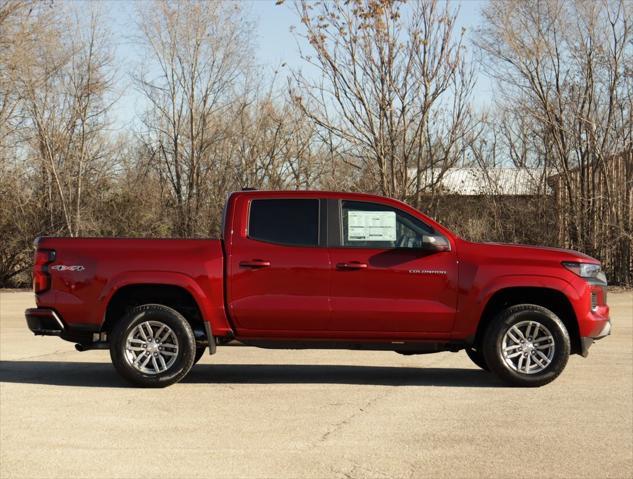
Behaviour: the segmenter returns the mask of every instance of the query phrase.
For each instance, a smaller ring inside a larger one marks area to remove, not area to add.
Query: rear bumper
[[[46,308],[32,308],[25,311],[26,320],[28,327],[35,335],[60,336],[64,333],[66,327],[61,317],[54,310]]]

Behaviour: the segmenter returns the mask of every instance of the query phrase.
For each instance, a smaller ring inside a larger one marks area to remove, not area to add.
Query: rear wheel
[[[570,341],[568,333],[562,321],[551,311],[538,305],[525,304],[513,306],[501,312],[488,327],[483,344],[484,359],[490,370],[506,383],[516,386],[535,387],[544,385],[554,380],[565,369],[570,353]]]
[[[489,368],[486,362],[481,349],[466,348],[466,353],[473,363],[483,370],[485,371],[489,371]]]
[[[110,351],[112,362],[119,373],[130,382],[136,385],[146,387],[164,387],[177,382],[185,376],[193,366],[196,352],[195,339],[190,325],[182,315],[171,308],[156,304],[148,304],[134,308],[119,321],[113,330]]]

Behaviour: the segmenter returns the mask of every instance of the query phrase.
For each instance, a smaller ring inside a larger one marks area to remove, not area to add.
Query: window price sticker
[[[396,213],[392,211],[348,211],[348,230],[347,232],[349,241],[372,241],[391,242],[396,241]]]

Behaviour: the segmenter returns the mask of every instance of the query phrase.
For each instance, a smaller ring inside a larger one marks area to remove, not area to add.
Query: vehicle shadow
[[[197,364],[181,382],[191,384],[340,384],[363,385],[413,386],[474,387],[502,387],[501,383],[492,375],[477,369],[441,368],[423,368],[388,366],[342,365],[252,364]],[[129,387],[109,363],[36,361],[9,361],[0,361],[0,382],[65,386],[98,387]]]
[[[196,365],[182,382],[189,383],[203,383],[207,382],[222,383],[277,384],[339,384],[362,385],[475,387],[498,387],[503,386],[494,376],[478,369],[442,368],[352,365],[308,365],[286,364],[236,364],[206,365]]]

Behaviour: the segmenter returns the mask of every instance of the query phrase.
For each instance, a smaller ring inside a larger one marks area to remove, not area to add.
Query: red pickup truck
[[[555,379],[563,370],[571,353],[586,356],[593,341],[610,334],[609,308],[606,303],[606,279],[597,260],[577,252],[559,249],[465,241],[420,212],[399,201],[371,195],[349,193],[244,191],[231,194],[225,208],[221,239],[179,239],[37,238],[33,280],[37,307],[26,311],[27,326],[37,335],[55,335],[76,343],[77,350],[109,349],[114,366],[124,378],[139,386],[160,387],[175,383],[185,376],[206,349],[213,355],[218,346],[238,343],[265,348],[334,348],[394,351],[403,355],[465,350],[475,364],[514,386],[541,386]]]

